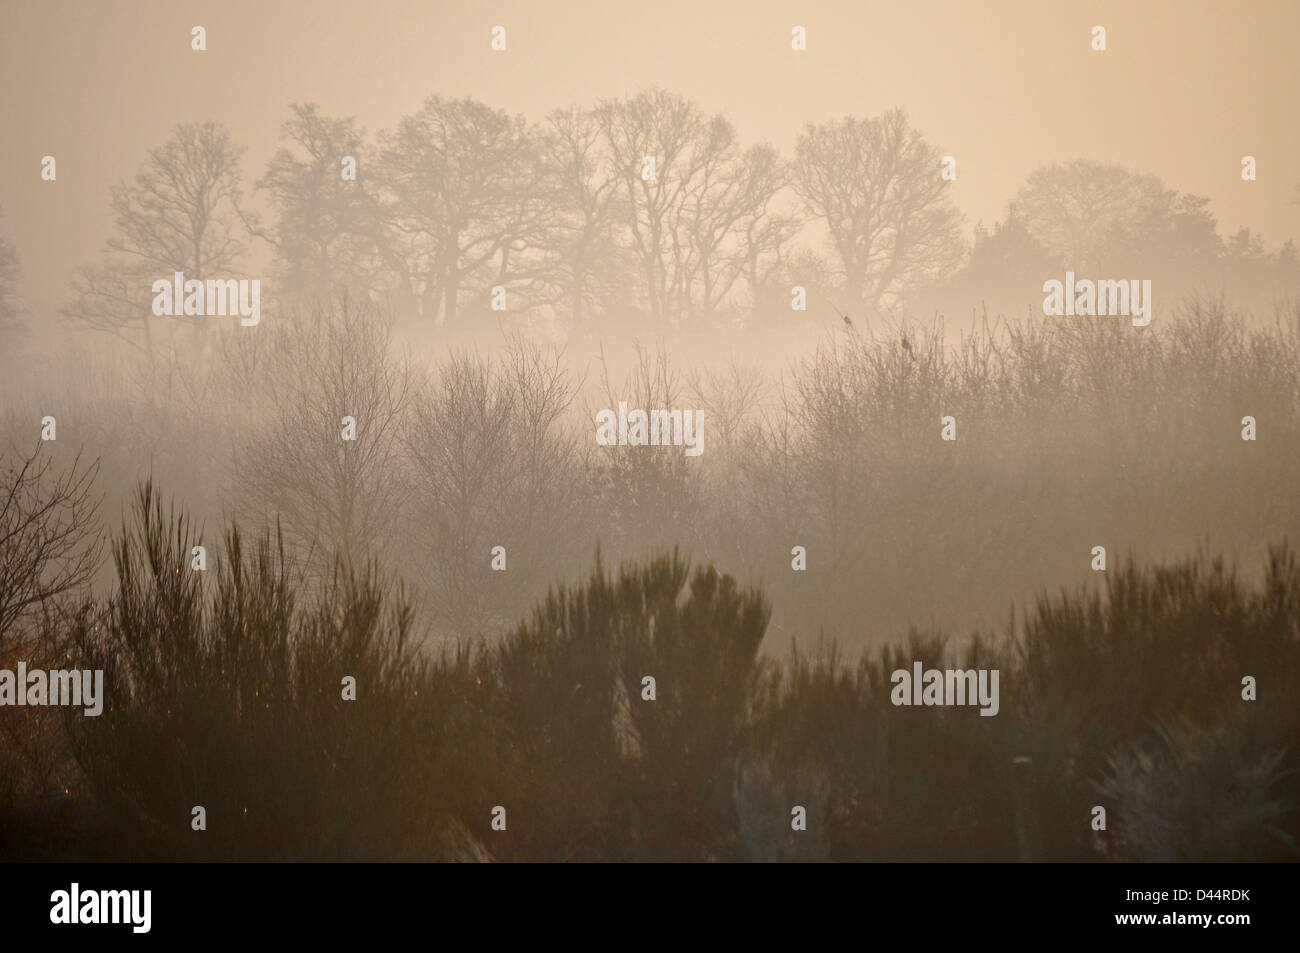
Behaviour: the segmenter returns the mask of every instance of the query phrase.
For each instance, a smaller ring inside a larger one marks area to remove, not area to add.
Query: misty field
[[[0,664],[104,670],[104,713],[8,707],[0,724],[0,843],[7,858],[606,860],[1295,859],[1300,571],[1284,539],[1297,531],[1297,324],[1249,327],[1215,303],[1193,300],[1139,341],[1097,322],[991,322],[946,348],[939,328],[909,327],[911,349],[846,328],[776,378],[754,367],[677,367],[666,349],[640,351],[618,386],[606,368],[580,375],[561,351],[515,337],[493,356],[464,350],[427,365],[392,345],[381,316],[346,299],[323,303],[254,336],[225,336],[211,355],[109,365],[94,356],[17,388],[3,421],[13,444],[2,536],[8,571],[0,605]],[[596,447],[590,437],[591,406],[704,407],[707,452],[692,460],[677,447]],[[1000,713],[890,705],[890,672],[918,663],[1001,670]],[[58,440],[37,444],[31,421],[59,407]],[[338,440],[339,407],[365,422],[353,443]],[[941,415],[958,418],[958,441],[939,441]],[[1253,410],[1262,436],[1243,442],[1241,417]],[[1089,569],[1095,544],[1112,553],[1104,573]],[[791,831],[791,807],[806,809],[807,831]],[[193,806],[206,808],[207,830],[191,830]],[[1096,805],[1110,814],[1104,833],[1089,824]],[[1243,701],[1242,677],[1258,680],[1258,699]],[[791,569],[794,545],[806,547],[807,570]],[[491,569],[493,546],[506,547],[506,571]],[[207,571],[192,568],[202,542]]]
[[[783,146],[744,137],[728,115],[654,85],[526,117],[472,98],[433,93],[377,131],[303,101],[259,129],[261,170],[245,174],[247,121],[191,121],[118,144],[136,171],[106,188],[99,256],[39,263],[40,287],[24,285],[24,257],[67,196],[91,192],[72,154],[40,156],[40,205],[24,192],[15,217],[30,233],[0,236],[0,859],[187,860],[1297,860],[1300,689],[1300,251],[1235,223],[1278,183],[1258,181],[1254,155],[1230,156],[1223,226],[1207,199],[1126,166],[1044,150],[997,167],[961,158],[962,189],[1023,174],[997,221],[969,223],[957,199],[958,159],[898,107],[836,117],[818,105]],[[681,438],[627,441],[628,407]],[[926,700],[930,669],[982,696]]]

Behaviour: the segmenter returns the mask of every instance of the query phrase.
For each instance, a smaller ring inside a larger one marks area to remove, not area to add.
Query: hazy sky
[[[109,231],[108,187],[133,173],[178,121],[220,120],[246,148],[245,179],[256,178],[273,152],[290,102],[315,100],[327,114],[354,115],[371,132],[389,126],[433,93],[472,96],[537,120],[550,108],[662,85],[731,115],[747,141],[769,139],[787,153],[802,122],[904,107],[925,135],[959,160],[955,199],[973,222],[1000,217],[1007,199],[1034,166],[1084,156],[1159,174],[1171,188],[1208,195],[1224,229],[1251,224],[1272,247],[1300,234],[1300,205],[1292,204],[1300,177],[1300,65],[1300,3],[1295,0],[1132,2],[869,0],[703,0],[452,2],[429,0],[215,0],[211,2],[3,0],[0,12],[1,233],[15,243],[23,260],[25,300],[39,322],[66,299],[66,282],[75,265],[93,260]],[[492,53],[488,31],[498,23],[508,29],[508,52]],[[1093,53],[1088,32],[1095,23],[1108,28],[1108,51]],[[49,153],[58,159],[57,183],[40,181],[40,158]],[[808,52],[791,52],[790,30],[796,23],[808,29]],[[1257,156],[1259,181],[1240,181],[1241,155]],[[208,52],[190,50],[190,28],[206,27]]]

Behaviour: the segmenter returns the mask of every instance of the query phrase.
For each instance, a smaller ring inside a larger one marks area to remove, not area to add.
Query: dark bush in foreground
[[[585,585],[557,587],[509,636],[433,656],[414,647],[411,611],[374,569],[339,568],[325,585],[295,574],[273,532],[250,542],[232,525],[204,573],[191,569],[194,533],[146,484],[132,521],[115,542],[118,589],[106,606],[87,601],[66,616],[47,614],[45,644],[71,667],[104,669],[106,702],[101,717],[64,711],[65,744],[80,771],[63,770],[67,798],[58,817],[32,808],[35,785],[7,776],[0,848],[7,856],[190,859],[711,860],[1296,859],[1300,572],[1286,547],[1274,551],[1262,588],[1247,587],[1220,563],[1198,558],[1167,567],[1124,566],[1107,574],[1107,588],[1042,597],[1012,632],[958,642],[918,631],[848,664],[832,643],[776,661],[758,654],[770,611],[762,593],[672,553],[608,573],[599,562]],[[982,718],[977,707],[896,707],[890,701],[892,671],[924,667],[1000,670],[1000,713]],[[11,737],[1,754],[31,774],[61,762],[25,760]],[[1107,831],[1090,827],[1096,804],[1108,809]],[[1242,700],[1245,676],[1257,679],[1258,700]],[[193,807],[205,807],[207,829],[192,829]],[[807,830],[791,830],[794,807],[807,813]],[[355,678],[355,701],[343,698],[346,677]]]
[[[408,644],[410,617],[399,600],[388,600],[372,572],[337,571],[333,581],[309,598],[287,564],[277,538],[268,533],[251,545],[232,526],[208,573],[191,570],[193,535],[186,519],[167,513],[151,485],[139,494],[134,520],[113,546],[119,591],[104,611],[87,603],[68,633],[78,667],[105,670],[105,707],[99,718],[70,715],[71,739],[110,840],[104,850],[116,856],[307,859],[403,856],[413,836],[412,820],[426,808],[417,794],[425,761],[411,756],[418,747],[418,690],[424,670]],[[341,700],[343,676],[355,677],[361,701],[351,706]],[[207,831],[191,830],[194,806],[206,809]]]

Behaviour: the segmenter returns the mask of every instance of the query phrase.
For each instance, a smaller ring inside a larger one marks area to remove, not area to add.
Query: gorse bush
[[[373,569],[357,572],[340,566],[333,579],[310,596],[287,563],[279,536],[266,533],[251,546],[233,525],[211,574],[191,570],[191,547],[198,542],[186,517],[166,511],[151,483],[139,492],[134,521],[117,539],[113,553],[120,584],[106,608],[85,604],[67,634],[78,667],[104,670],[106,704],[99,718],[70,718],[72,742],[118,852],[148,857],[325,859],[331,857],[400,856],[409,842],[423,762],[414,758],[419,664],[408,647],[409,613],[398,598],[388,601]],[[341,689],[343,676],[356,678],[367,704],[345,709]],[[190,829],[192,806],[206,809],[208,831]]]
[[[768,838],[785,842],[785,850],[798,847],[788,821],[792,803],[808,806],[810,829],[824,829],[826,860],[928,860],[1008,857],[1014,850],[1007,779],[1014,722],[1003,714],[986,719],[970,708],[913,708],[892,706],[890,674],[920,661],[927,667],[1002,667],[1002,705],[1006,705],[1008,677],[1004,659],[986,655],[978,643],[958,653],[939,638],[914,633],[905,642],[868,653],[854,666],[842,664],[833,646],[807,657],[792,649],[789,664],[772,670],[771,681],[757,708],[748,754],[772,782],[789,786],[783,827],[765,826]]]
[[[1160,726],[1155,746],[1129,742],[1108,759],[1108,771],[1098,790],[1116,805],[1124,845],[1137,856],[1154,861],[1201,861],[1227,857],[1251,861],[1280,856],[1300,857],[1294,836],[1285,829],[1288,816],[1294,814],[1295,800],[1278,793],[1284,788],[1287,758],[1285,749],[1260,751],[1235,718],[1212,729]]]
[[[483,652],[480,661],[496,689],[492,703],[508,740],[508,768],[498,780],[516,808],[517,832],[501,839],[512,856],[597,859],[705,859],[726,846],[730,821],[728,762],[741,735],[769,609],[760,592],[742,589],[711,567],[692,572],[677,552],[607,576],[599,562],[584,588],[559,587],[511,637]]]
[[[206,573],[191,570],[195,529],[146,483],[112,550],[119,582],[108,602],[87,601],[45,620],[45,643],[70,666],[105,670],[105,705],[99,718],[69,712],[63,726],[79,772],[60,779],[77,800],[79,839],[59,847],[15,836],[16,801],[4,807],[5,852],[36,857],[63,850],[99,858],[561,860],[1007,860],[1023,856],[1022,830],[1034,831],[1034,852],[1047,859],[1294,859],[1300,798],[1294,742],[1300,722],[1293,700],[1300,675],[1300,569],[1287,546],[1274,548],[1262,587],[1247,587],[1219,561],[1198,556],[1167,567],[1122,566],[1107,575],[1108,587],[1044,596],[1008,632],[959,640],[919,629],[849,660],[832,640],[778,659],[759,653],[771,612],[764,593],[673,551],[609,571],[600,556],[584,584],[557,586],[509,635],[432,654],[414,647],[412,610],[376,568],[339,565],[326,581],[296,570],[272,529],[250,540],[232,524]],[[926,667],[1000,670],[1000,712],[984,718],[975,707],[895,707],[891,674],[916,662]],[[1107,831],[1091,830],[1094,804],[1110,812]],[[1242,700],[1243,677],[1257,679],[1258,700]],[[207,830],[191,829],[194,806],[206,808]],[[794,807],[807,811],[807,831],[791,830]],[[356,679],[355,701],[343,698],[346,676]],[[504,830],[492,825],[496,807],[505,808]]]

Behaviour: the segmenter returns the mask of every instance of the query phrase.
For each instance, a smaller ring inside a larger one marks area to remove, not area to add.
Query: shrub
[[[407,644],[411,616],[399,598],[389,606],[374,567],[358,571],[339,565],[332,580],[309,595],[286,561],[280,536],[267,531],[250,548],[236,525],[229,528],[210,583],[191,567],[191,546],[198,543],[186,516],[168,511],[150,482],[139,489],[133,524],[125,528],[112,547],[119,589],[104,609],[85,603],[67,633],[77,667],[103,669],[106,702],[99,718],[71,717],[73,747],[103,814],[104,850],[114,856],[243,859],[328,859],[401,856],[433,833],[421,791],[418,696],[424,669]],[[191,830],[191,809],[199,804],[207,810],[207,831]],[[358,702],[342,700],[342,677],[356,678]]]
[[[771,612],[764,593],[672,551],[608,572],[600,555],[584,584],[557,586],[509,635],[432,655],[414,648],[412,609],[375,566],[337,565],[326,581],[294,568],[277,531],[266,529],[250,543],[233,523],[205,573],[190,568],[198,533],[145,482],[112,551],[119,581],[113,597],[43,617],[45,658],[105,672],[104,714],[89,718],[65,709],[66,749],[51,730],[58,720],[5,720],[9,774],[0,804],[0,841],[10,855],[133,859],[756,860],[1293,859],[1299,798],[1294,744],[1300,717],[1292,701],[1300,675],[1300,573],[1286,545],[1273,549],[1263,587],[1247,587],[1219,561],[1199,557],[1166,566],[1121,565],[1108,574],[1106,588],[1045,595],[1002,637],[953,638],[916,629],[849,662],[832,639],[780,659],[759,655]],[[919,661],[925,667],[1000,670],[1000,714],[982,718],[976,707],[894,707],[891,673]],[[1114,820],[1107,832],[1092,832],[1089,809],[1100,800]],[[1257,677],[1258,701],[1241,699],[1243,676]],[[191,829],[191,808],[206,808],[207,830]],[[806,809],[807,830],[791,830],[793,807]],[[70,750],[82,774],[79,784],[59,758]],[[343,699],[343,677],[355,678],[356,701]],[[496,806],[506,808],[506,829],[491,826]],[[72,791],[53,809],[40,794]]]

